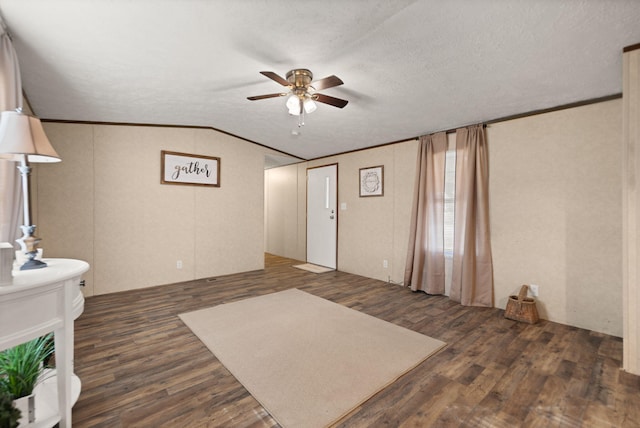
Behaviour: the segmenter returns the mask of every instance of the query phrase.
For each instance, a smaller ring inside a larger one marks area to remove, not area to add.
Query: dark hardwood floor
[[[75,323],[75,371],[82,380],[82,393],[73,410],[73,427],[278,427],[277,423],[178,318],[178,314],[294,287],[444,341],[447,346],[355,410],[338,425],[344,427],[430,427],[640,427],[640,378],[621,371],[622,339],[546,321],[529,325],[506,320],[502,310],[463,307],[444,297],[415,293],[403,287],[341,272],[314,274],[293,268],[294,260],[267,255],[265,270],[87,298],[83,315]]]

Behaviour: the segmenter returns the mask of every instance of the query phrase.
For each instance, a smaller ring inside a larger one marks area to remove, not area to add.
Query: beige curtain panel
[[[16,162],[0,160],[0,242],[8,242],[16,246],[15,241],[19,235],[18,227],[22,218],[22,201],[21,182]],[[1,28],[0,43],[0,111],[13,110],[22,107],[22,84],[17,56],[3,21],[0,21]]]
[[[444,197],[445,165],[447,146],[447,137],[445,132],[435,134],[420,137],[417,164],[417,176],[414,191],[410,236],[404,283],[410,286],[413,291],[420,290],[430,294],[445,294],[444,222]]]
[[[456,174],[454,247],[452,281],[450,298],[464,305],[493,307],[493,275],[489,215],[489,180],[488,149],[483,125],[477,125],[456,130]]]

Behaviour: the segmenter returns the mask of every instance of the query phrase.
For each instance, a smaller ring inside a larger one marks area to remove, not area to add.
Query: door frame
[[[305,261],[308,261],[308,218],[309,214],[308,211],[308,170],[322,168],[332,166],[336,166],[336,193],[335,197],[336,207],[336,234],[335,238],[336,246],[335,250],[336,258],[335,262],[336,270],[338,270],[338,264],[339,256],[338,252],[339,248],[338,242],[339,236],[339,217],[338,213],[339,209],[338,206],[339,202],[339,162],[334,162],[336,163],[324,164],[306,168],[305,175]]]

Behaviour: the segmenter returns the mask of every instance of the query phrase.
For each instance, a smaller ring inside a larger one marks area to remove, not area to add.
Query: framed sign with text
[[[200,155],[189,154],[167,151],[162,150],[161,153],[161,184],[195,185],[206,186],[220,187],[220,158]]]

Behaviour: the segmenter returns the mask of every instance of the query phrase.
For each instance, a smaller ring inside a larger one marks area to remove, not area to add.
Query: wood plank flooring
[[[82,380],[82,393],[73,410],[73,427],[279,427],[275,421],[178,318],[178,314],[294,287],[444,341],[448,346],[376,395],[339,423],[343,427],[640,427],[640,378],[621,371],[622,341],[618,338],[546,321],[532,326],[504,319],[504,312],[497,309],[463,307],[444,297],[412,292],[406,288],[342,272],[316,274],[292,268],[301,261],[266,255],[264,270],[87,298],[83,315],[75,323],[75,371]]]

